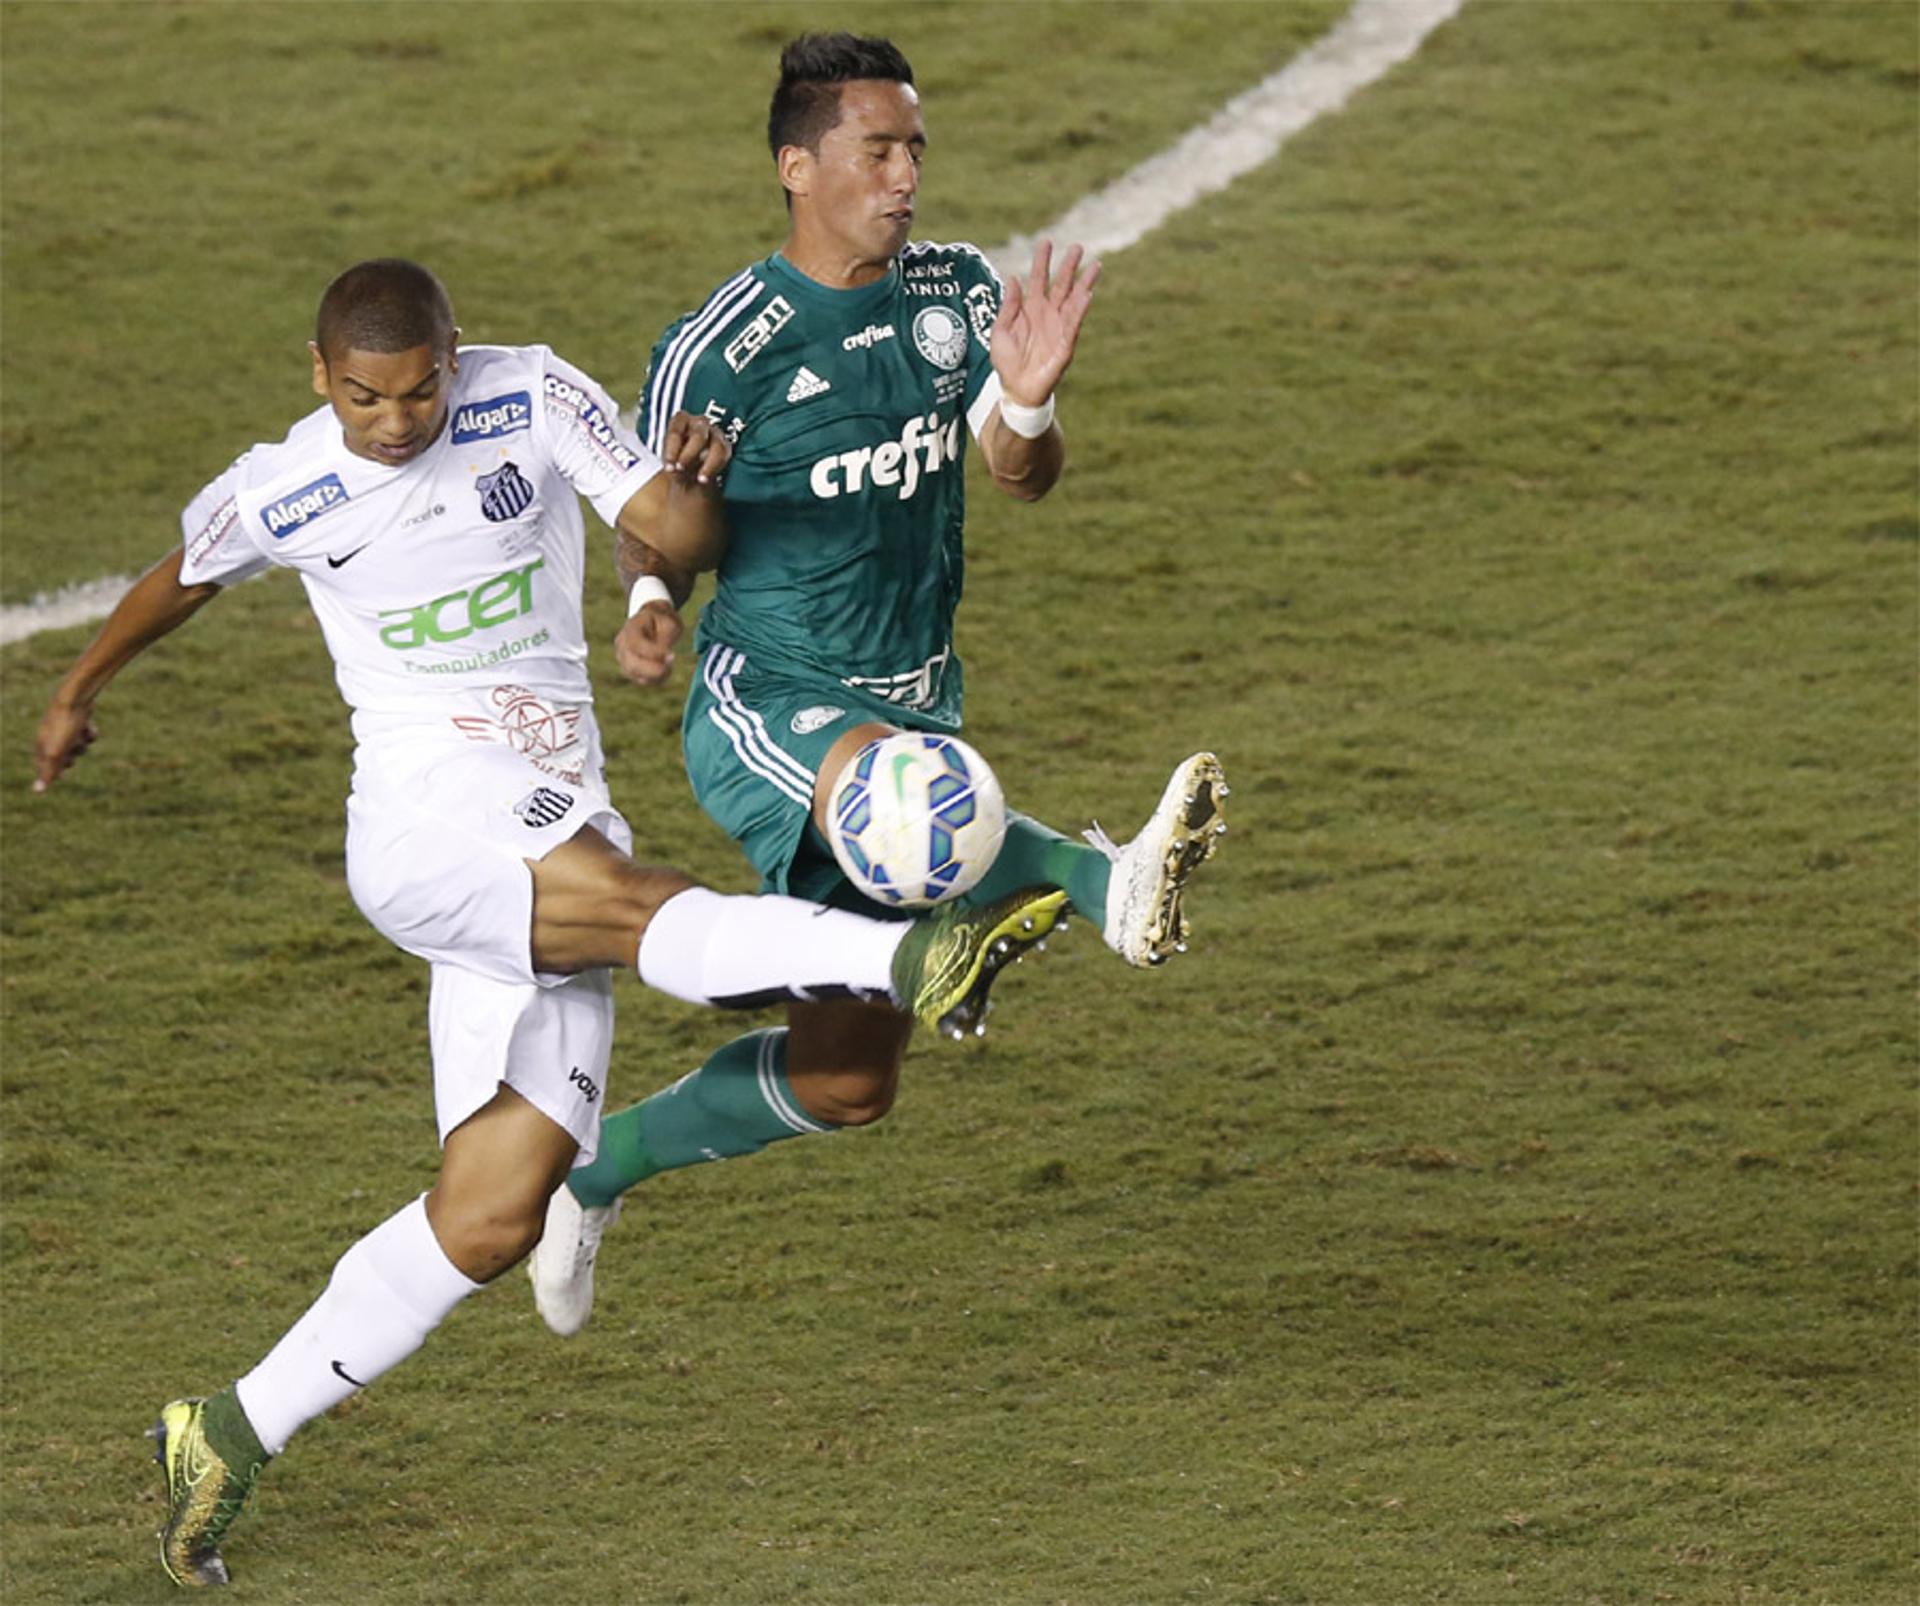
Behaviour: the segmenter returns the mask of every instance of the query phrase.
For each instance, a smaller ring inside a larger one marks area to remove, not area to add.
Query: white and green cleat
[[[1164,963],[1173,953],[1185,951],[1189,926],[1182,907],[1185,888],[1194,871],[1212,854],[1226,827],[1222,805],[1229,792],[1219,759],[1208,751],[1191,756],[1175,769],[1155,810],[1140,832],[1123,847],[1116,846],[1097,823],[1083,835],[1113,862],[1103,932],[1106,943],[1132,966],[1149,967]]]
[[[618,1198],[605,1207],[584,1207],[564,1181],[549,1200],[543,1236],[528,1258],[527,1265],[539,1314],[552,1331],[566,1338],[578,1333],[590,1317],[594,1301],[594,1268],[603,1235],[619,1218],[622,1202]]]

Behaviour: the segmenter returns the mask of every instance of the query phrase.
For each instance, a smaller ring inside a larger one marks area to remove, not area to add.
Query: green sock
[[[248,1478],[270,1459],[245,1415],[234,1386],[230,1386],[207,1398],[202,1410],[202,1428],[208,1442],[238,1477]]]
[[[606,1207],[633,1185],[659,1172],[755,1153],[771,1143],[806,1134],[838,1130],[806,1113],[794,1096],[786,1074],[787,1029],[775,1028],[752,1033],[723,1045],[698,1069],[630,1108],[601,1120],[597,1158],[571,1172],[567,1182],[581,1203],[590,1208]]]
[[[1066,890],[1075,909],[1084,917],[1104,926],[1111,863],[1103,853],[1087,844],[1074,841],[1025,816],[1009,810],[1006,835],[1000,852],[984,878],[962,900],[973,907],[1027,886],[1046,885]]]

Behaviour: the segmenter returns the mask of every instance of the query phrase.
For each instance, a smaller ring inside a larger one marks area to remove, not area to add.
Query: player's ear
[[[315,393],[323,397],[330,397],[326,359],[316,342],[308,341],[308,348],[313,364],[313,388]]]
[[[459,365],[458,350],[461,332],[457,325],[451,332],[449,337],[447,371],[449,376],[457,374]]]
[[[777,161],[777,170],[783,187],[790,196],[806,196],[810,194],[815,158],[813,153],[803,145],[788,145],[781,148]]]

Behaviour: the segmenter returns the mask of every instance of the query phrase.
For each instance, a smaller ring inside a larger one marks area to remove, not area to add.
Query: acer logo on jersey
[[[527,565],[499,574],[468,590],[443,595],[425,603],[406,608],[381,611],[379,619],[393,621],[382,626],[379,637],[384,644],[397,650],[407,650],[431,643],[455,641],[508,622],[532,611],[532,573],[544,566],[544,558],[538,558]]]
[[[908,500],[917,492],[923,477],[960,458],[963,421],[958,415],[943,429],[937,412],[908,420],[898,439],[821,458],[810,468],[809,485],[815,497],[832,500],[844,494],[858,494],[868,487],[897,489],[898,500]]]

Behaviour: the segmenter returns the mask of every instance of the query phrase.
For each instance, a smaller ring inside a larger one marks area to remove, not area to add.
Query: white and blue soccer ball
[[[927,907],[952,899],[976,885],[997,857],[1007,828],[1004,796],[992,769],[975,749],[954,737],[920,732],[899,732],[866,744],[850,759],[833,785],[829,841],[838,864],[856,887],[874,901],[904,907]]]

